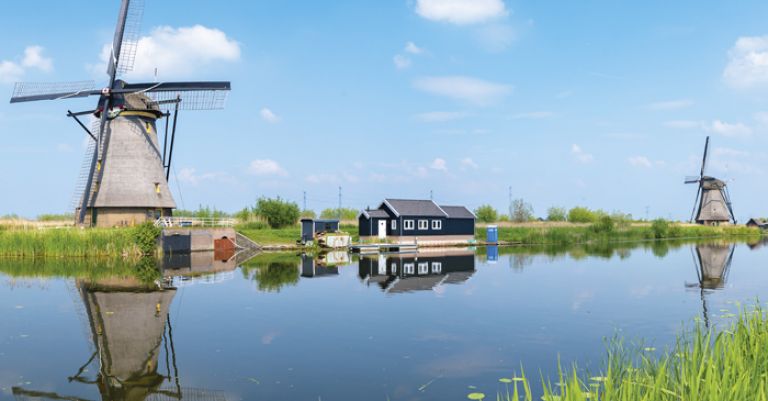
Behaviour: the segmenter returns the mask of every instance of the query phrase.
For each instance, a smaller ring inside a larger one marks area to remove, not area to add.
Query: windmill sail
[[[117,25],[110,54],[107,73],[112,79],[117,76],[132,71],[135,63],[135,58],[138,46],[141,23],[144,7],[144,0],[123,0],[122,2]]]

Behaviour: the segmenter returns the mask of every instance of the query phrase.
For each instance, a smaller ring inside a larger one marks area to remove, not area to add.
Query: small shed
[[[316,235],[323,232],[329,233],[337,232],[339,229],[339,220],[335,219],[301,219],[301,225],[302,229],[301,234],[301,242],[304,243],[311,241],[313,241]]]
[[[746,224],[746,226],[751,227],[757,227],[763,229],[768,229],[768,220],[764,219],[756,218],[751,218]]]

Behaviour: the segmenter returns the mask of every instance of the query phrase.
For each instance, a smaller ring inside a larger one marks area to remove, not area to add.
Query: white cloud
[[[643,156],[634,156],[627,159],[630,165],[637,167],[646,168],[652,168],[653,164],[647,157]]]
[[[12,83],[20,81],[24,76],[28,69],[35,69],[47,73],[53,71],[53,62],[51,58],[43,57],[44,48],[36,45],[32,45],[25,48],[23,57],[20,62],[5,60],[0,61],[0,83]]]
[[[260,110],[260,115],[263,120],[271,124],[274,124],[279,122],[280,121],[280,117],[274,113],[271,109],[265,107]]]
[[[506,16],[510,14],[502,0],[417,0],[416,9],[416,13],[425,19],[462,25],[484,22]]]
[[[258,176],[269,176],[273,175],[280,176],[287,176],[288,174],[276,161],[269,159],[259,159],[251,161],[248,170],[250,174]]]
[[[447,171],[447,163],[444,159],[440,158],[437,158],[433,160],[434,161],[430,164],[430,168],[434,170],[441,171]]]
[[[438,77],[424,77],[416,80],[413,85],[418,89],[433,94],[467,102],[479,105],[485,105],[493,103],[503,98],[511,92],[513,88],[509,85],[491,82],[476,78],[464,76],[440,76]]]
[[[155,28],[149,36],[141,37],[138,42],[134,67],[132,72],[127,75],[133,78],[143,78],[154,77],[156,67],[160,76],[177,77],[188,76],[203,67],[223,62],[231,62],[238,61],[241,55],[240,44],[229,37],[220,30],[199,25],[176,28],[165,26]],[[95,74],[100,74],[106,71],[106,66],[110,56],[111,43],[102,48],[100,59],[102,64],[90,67]]]
[[[746,137],[752,135],[752,129],[744,124],[740,123],[727,123],[719,120],[715,120],[709,125],[705,127],[706,130],[728,137]]]
[[[688,129],[699,128],[703,127],[703,123],[699,121],[685,120],[674,120],[672,121],[668,121],[663,124],[666,127],[678,129]]]
[[[693,101],[686,99],[679,99],[675,100],[672,100],[655,102],[648,105],[651,110],[665,111],[682,109],[693,105]]]
[[[533,112],[527,112],[515,114],[509,117],[514,120],[519,119],[544,119],[554,117],[555,113],[548,111],[537,111]]]
[[[208,173],[197,173],[195,168],[186,167],[180,169],[177,176],[176,176],[178,180],[189,185],[196,186],[205,181],[227,182],[231,184],[237,182],[234,178],[225,173],[210,172]]]
[[[586,164],[590,163],[594,161],[593,155],[585,152],[583,150],[579,145],[573,144],[571,148],[571,153],[576,161],[580,163]]]
[[[468,157],[463,159],[460,161],[462,167],[472,169],[476,169],[479,167],[477,163],[472,159]]]
[[[768,126],[768,112],[762,111],[764,112],[759,112],[755,113],[753,117],[755,121],[756,121],[760,124],[766,126]]]
[[[419,55],[417,54],[422,54],[425,50],[419,47],[413,42],[409,41],[410,42],[407,42],[405,47],[404,49],[407,53],[414,54]]]
[[[518,36],[517,32],[509,23],[497,23],[487,25],[480,28],[475,31],[475,37],[481,47],[490,52],[495,53],[501,52],[505,50],[514,43]]]
[[[727,84],[737,88],[748,88],[768,84],[768,35],[766,36],[744,37],[738,38],[735,44],[729,51],[728,55],[729,61],[723,73],[723,78]]]
[[[429,123],[440,122],[444,122],[456,120],[464,118],[468,116],[469,114],[465,112],[438,111],[422,113],[415,116],[420,121]]]
[[[393,57],[393,62],[396,68],[401,70],[406,69],[410,67],[412,63],[410,59],[408,57],[398,54]]]

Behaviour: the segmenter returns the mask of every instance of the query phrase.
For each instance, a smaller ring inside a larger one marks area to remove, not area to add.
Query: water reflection
[[[322,253],[318,255],[304,254],[301,255],[301,277],[308,278],[328,276],[337,276],[339,273],[339,266],[349,264],[350,262],[349,254],[345,251],[335,251],[333,252]]]
[[[384,292],[392,294],[417,291],[430,290],[444,284],[457,284],[465,282],[475,273],[475,256],[473,250],[441,250],[437,251],[360,257],[358,266],[360,279],[367,285],[377,284]]]
[[[709,244],[697,244],[692,249],[692,254],[698,280],[698,283],[686,283],[687,288],[699,288],[702,305],[702,312],[706,328],[710,324],[707,302],[707,293],[715,290],[722,289],[725,285],[732,261],[735,248],[735,244],[723,243],[711,243]]]

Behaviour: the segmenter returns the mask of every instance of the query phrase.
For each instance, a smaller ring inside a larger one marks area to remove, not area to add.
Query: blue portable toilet
[[[488,226],[487,227],[487,231],[486,242],[488,243],[497,244],[498,242],[498,227],[495,225],[490,225]]]
[[[487,261],[489,264],[493,264],[497,263],[498,259],[498,246],[494,245],[486,247],[486,253]]]

